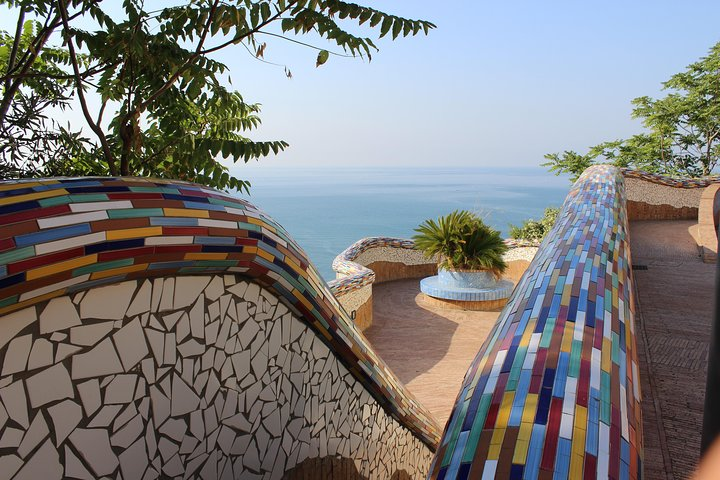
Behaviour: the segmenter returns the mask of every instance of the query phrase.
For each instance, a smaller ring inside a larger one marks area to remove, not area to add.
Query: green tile
[[[131,209],[116,209],[108,210],[107,212],[110,219],[133,218],[139,217],[164,216],[163,208],[133,208]]]
[[[123,259],[105,262],[96,263],[77,268],[78,269],[73,270],[73,277],[79,276],[85,274],[117,268],[134,264],[133,263],[134,259],[131,258],[127,259]]]
[[[0,265],[12,263],[21,260],[31,257],[35,255],[35,247],[32,245],[20,248],[19,248],[0,254]]]

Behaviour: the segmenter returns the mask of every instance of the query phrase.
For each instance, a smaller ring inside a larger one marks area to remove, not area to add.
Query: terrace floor
[[[640,361],[640,372],[643,397],[643,427],[645,442],[645,478],[666,480],[688,478],[692,473],[698,461],[706,376],[706,368],[713,311],[713,304],[716,266],[702,263],[694,238],[697,222],[685,221],[638,221],[630,224],[632,264],[646,266],[648,270],[634,269],[636,289],[636,328]]]
[[[643,399],[643,419],[645,442],[645,478],[671,480],[689,477],[698,461],[710,327],[712,319],[715,266],[701,263],[694,237],[696,221],[645,221],[630,223],[630,236],[633,264],[646,266],[647,270],[634,270],[636,289],[636,329],[639,352]],[[373,287],[374,323],[365,333],[377,351],[406,385],[431,412],[442,427],[446,423],[466,371],[497,318],[499,312],[477,312],[443,309],[426,305],[418,299],[419,279],[390,282]]]

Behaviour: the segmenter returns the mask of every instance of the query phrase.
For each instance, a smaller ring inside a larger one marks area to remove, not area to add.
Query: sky
[[[249,169],[282,168],[391,166],[528,167],[542,164],[544,154],[569,149],[580,151],[603,141],[623,138],[643,130],[638,121],[630,119],[631,99],[642,95],[661,96],[661,83],[707,53],[720,38],[720,2],[700,0],[687,2],[648,0],[618,1],[458,1],[417,0],[413,1],[367,0],[360,2],[397,15],[428,20],[438,25],[429,35],[377,41],[380,50],[370,61],[332,56],[325,65],[315,68],[316,51],[283,40],[269,37],[264,59],[288,67],[294,76],[287,80],[283,67],[262,64],[241,47],[223,50],[217,58],[228,65],[233,86],[250,102],[262,104],[262,127],[248,135],[254,140],[287,140],[291,146],[279,155],[263,159]],[[337,52],[325,41],[306,36],[300,39]],[[0,28],[12,29],[13,17],[2,15]],[[120,10],[121,0],[107,0],[102,4]],[[146,8],[175,2],[146,0]],[[80,112],[69,116],[82,123]],[[368,32],[374,39],[378,32]]]
[[[287,140],[292,146],[278,157],[261,160],[261,168],[293,166],[538,166],[546,153],[572,149],[580,151],[603,141],[627,137],[642,130],[640,123],[630,118],[631,100],[642,95],[661,96],[661,83],[707,53],[720,38],[720,1],[633,1],[421,1],[373,1],[375,7],[402,16],[430,20],[438,26],[429,35],[379,42],[380,51],[370,61],[333,57],[323,67],[315,68],[315,52],[286,42],[268,40],[265,59],[289,66],[294,78],[286,80],[282,68],[261,64],[244,52],[224,52],[222,59],[230,66],[234,86],[242,92],[246,101],[261,103],[263,125],[251,138]]]

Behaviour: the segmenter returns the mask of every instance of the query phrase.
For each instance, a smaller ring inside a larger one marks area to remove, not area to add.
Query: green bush
[[[512,239],[525,240],[537,242],[541,241],[552,228],[561,209],[558,208],[549,207],[545,209],[543,218],[538,221],[532,220],[534,219],[525,220],[521,226],[510,225],[510,235]]]
[[[463,210],[457,210],[447,215],[440,217],[435,221],[431,219],[424,221],[415,231],[419,233],[413,237],[417,249],[422,251],[429,258],[439,255],[440,259],[439,267],[454,270],[464,269],[473,270],[488,270],[498,277],[507,269],[507,265],[502,256],[509,249],[501,237],[499,232],[486,225],[476,214]]]

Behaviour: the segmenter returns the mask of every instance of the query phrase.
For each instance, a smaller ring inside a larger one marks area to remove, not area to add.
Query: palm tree
[[[439,217],[436,221],[429,219],[424,222],[414,231],[419,232],[413,237],[416,249],[420,250],[429,258],[436,256],[441,257],[438,267],[448,270],[481,270],[490,271],[498,279],[507,268],[507,264],[502,257],[508,248],[501,237],[499,232],[486,225],[477,215],[465,210],[457,210],[447,215]]]

